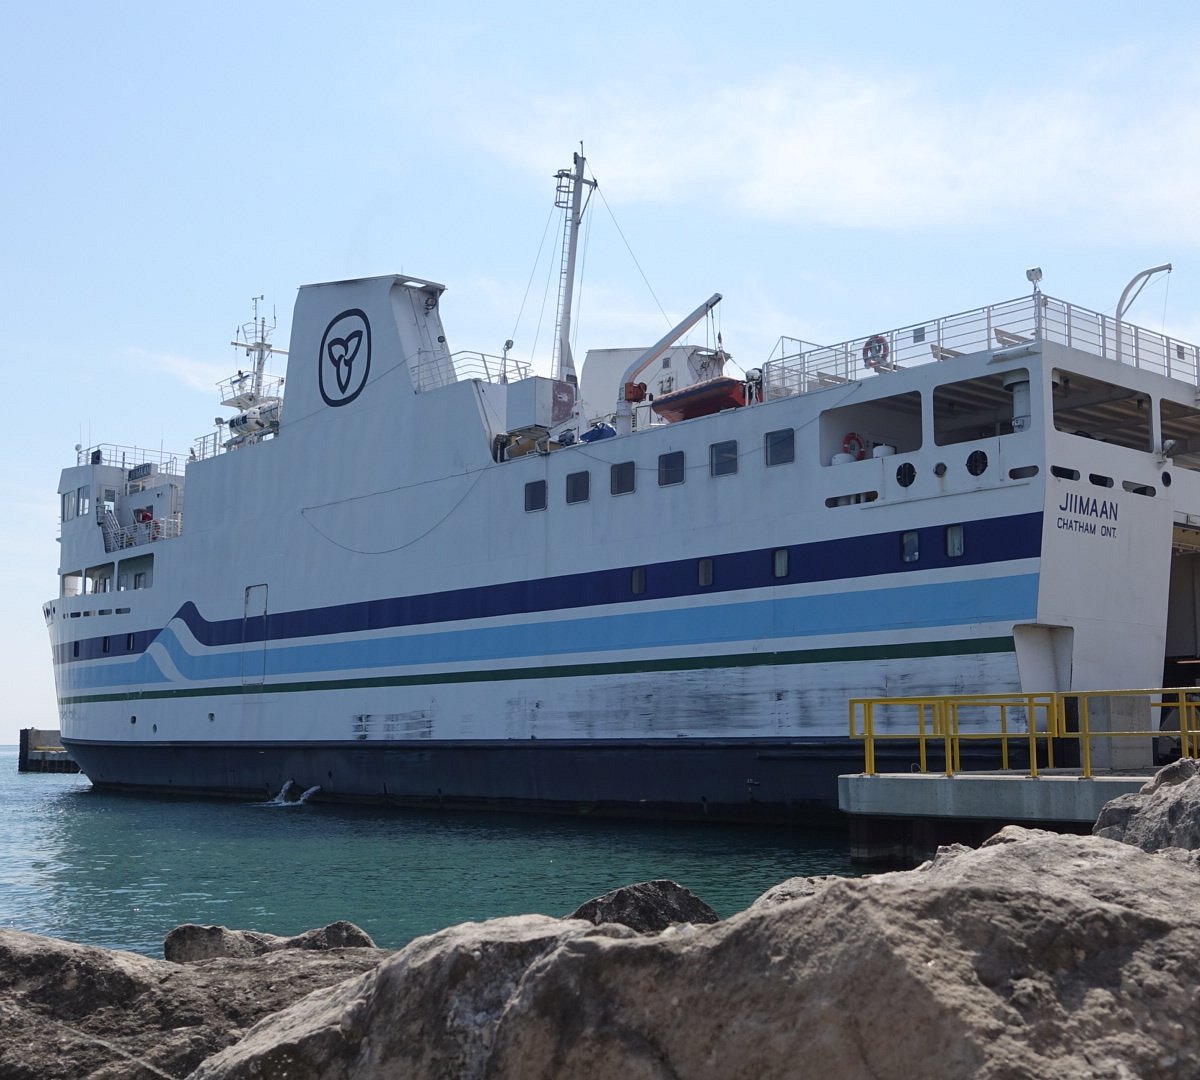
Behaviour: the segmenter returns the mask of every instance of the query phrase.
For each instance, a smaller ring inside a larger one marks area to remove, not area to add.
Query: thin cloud
[[[931,75],[783,68],[717,89],[698,84],[664,94],[661,87],[624,81],[586,97],[493,101],[494,115],[481,125],[477,102],[470,120],[473,138],[483,129],[490,149],[527,167],[556,160],[580,131],[594,131],[605,184],[625,201],[720,202],[752,218],[855,228],[902,230],[987,224],[1012,214],[1076,233],[1085,215],[1116,239],[1200,241],[1200,218],[1183,212],[1200,194],[1200,95],[1194,78],[1176,74],[1172,83],[1134,79],[1136,54],[1122,54],[1066,74],[1058,85],[1028,85],[1017,77],[999,93],[993,80],[972,96],[947,93]],[[1160,57],[1157,70],[1186,71]]]

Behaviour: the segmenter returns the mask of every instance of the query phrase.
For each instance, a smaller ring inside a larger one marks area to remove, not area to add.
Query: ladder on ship
[[[115,515],[111,510],[106,510],[101,520],[102,535],[106,553],[111,552],[119,547],[122,534],[119,524]]]

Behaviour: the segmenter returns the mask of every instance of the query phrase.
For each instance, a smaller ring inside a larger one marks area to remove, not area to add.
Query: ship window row
[[[764,460],[768,467],[795,461],[795,438],[793,429],[789,428],[766,433],[764,440]],[[737,440],[726,440],[709,445],[709,474],[714,477],[732,475],[738,472],[740,459]],[[657,486],[665,487],[683,484],[686,479],[686,458],[683,451],[672,451],[657,456]],[[637,464],[632,460],[611,465],[609,481],[610,494],[616,496],[635,492],[637,485]],[[582,470],[567,475],[565,479],[565,502],[570,505],[590,501],[590,471]],[[527,512],[546,510],[548,504],[548,487],[545,479],[526,482],[524,489],[524,507]]]
[[[146,632],[131,632],[126,634],[106,635],[99,638],[82,639],[87,648],[81,648],[81,639],[74,640],[71,644],[71,655],[73,659],[93,659],[110,655],[131,654],[145,648],[150,635]]]
[[[963,526],[959,523],[945,526],[943,533],[945,555],[949,558],[961,558],[965,551]],[[899,546],[901,562],[914,563],[919,562],[921,554],[920,549],[921,533],[915,529],[900,533]]]
[[[921,558],[921,530],[908,530],[898,534],[898,555],[902,563],[918,563]],[[945,555],[948,559],[962,558],[965,553],[965,534],[963,524],[951,524],[943,528],[943,540]],[[778,580],[788,579],[791,573],[791,548],[781,547],[771,550],[769,567],[771,578]],[[701,557],[695,561],[696,585],[700,588],[710,588],[717,584],[717,561],[712,557]],[[647,567],[639,566],[630,569],[630,593],[636,596],[645,594],[647,587]]]

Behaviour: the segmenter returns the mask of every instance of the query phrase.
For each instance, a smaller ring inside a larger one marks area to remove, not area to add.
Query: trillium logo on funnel
[[[364,388],[369,373],[371,356],[371,335],[369,321],[361,309],[350,309],[336,316],[328,325],[323,336],[318,361],[319,388],[323,399],[330,406],[342,406],[354,400]]]

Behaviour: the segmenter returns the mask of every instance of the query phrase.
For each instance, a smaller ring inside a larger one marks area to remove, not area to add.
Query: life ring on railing
[[[866,443],[862,436],[855,432],[849,432],[844,436],[842,447],[843,453],[851,456],[856,460],[863,460],[866,456]]]
[[[889,346],[883,335],[877,334],[867,339],[862,350],[862,358],[867,367],[877,370],[886,363],[889,355]]]

